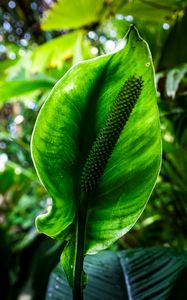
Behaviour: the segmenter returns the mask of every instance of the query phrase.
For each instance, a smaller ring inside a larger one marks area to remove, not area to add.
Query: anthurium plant
[[[114,52],[76,64],[57,82],[43,106],[39,114],[34,128],[31,145],[34,164],[39,177],[52,199],[52,204],[46,213],[37,217],[36,224],[38,231],[56,239],[60,239],[67,242],[61,257],[61,262],[69,283],[73,290],[73,299],[83,299],[83,292],[87,279],[83,269],[83,262],[86,255],[94,254],[108,247],[128,231],[135,223],[141,214],[147,202],[154,187],[160,167],[161,155],[161,143],[153,65],[150,52],[147,44],[140,36],[136,28],[132,25],[127,34],[119,43]]]

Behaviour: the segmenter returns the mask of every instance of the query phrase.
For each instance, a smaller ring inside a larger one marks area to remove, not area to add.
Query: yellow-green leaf
[[[71,28],[79,28],[99,21],[105,9],[104,0],[79,0],[81,1],[74,0],[68,1],[70,0],[60,0],[54,4],[51,10],[49,10],[43,20],[42,28],[45,30],[70,29]]]

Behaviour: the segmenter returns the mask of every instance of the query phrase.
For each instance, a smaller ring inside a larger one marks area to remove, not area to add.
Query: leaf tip
[[[131,36],[131,38],[134,37],[138,39],[139,39],[143,40],[142,39],[140,35],[136,26],[134,26],[136,25],[132,23],[129,28],[128,33],[127,31],[126,37],[128,40]]]

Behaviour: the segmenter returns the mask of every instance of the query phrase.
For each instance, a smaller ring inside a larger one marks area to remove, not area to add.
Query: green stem
[[[85,234],[86,223],[87,213],[87,195],[84,193],[82,193],[81,198],[81,202],[79,206],[78,215],[77,227],[76,232],[77,239],[76,252],[76,262],[74,275],[73,296],[73,300],[83,300],[83,270],[84,254]]]

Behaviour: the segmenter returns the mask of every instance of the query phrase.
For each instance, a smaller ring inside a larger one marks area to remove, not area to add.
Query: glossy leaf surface
[[[148,46],[140,37],[136,29],[132,26],[125,39],[121,41],[117,51],[90,61],[85,61],[76,65],[56,84],[40,112],[35,127],[32,140],[32,154],[36,169],[40,178],[53,200],[53,204],[48,213],[38,217],[37,222],[38,230],[54,238],[65,239],[69,241],[62,255],[62,261],[70,283],[72,284],[76,265],[80,252],[87,253],[94,253],[107,247],[130,229],[139,217],[154,187],[160,166],[161,147],[160,134],[153,67]],[[104,125],[110,110],[116,98],[124,84],[132,76],[140,76],[143,81],[143,89],[127,122],[122,131],[96,188],[92,193],[82,193],[80,187],[80,180],[83,167],[96,137]]]

